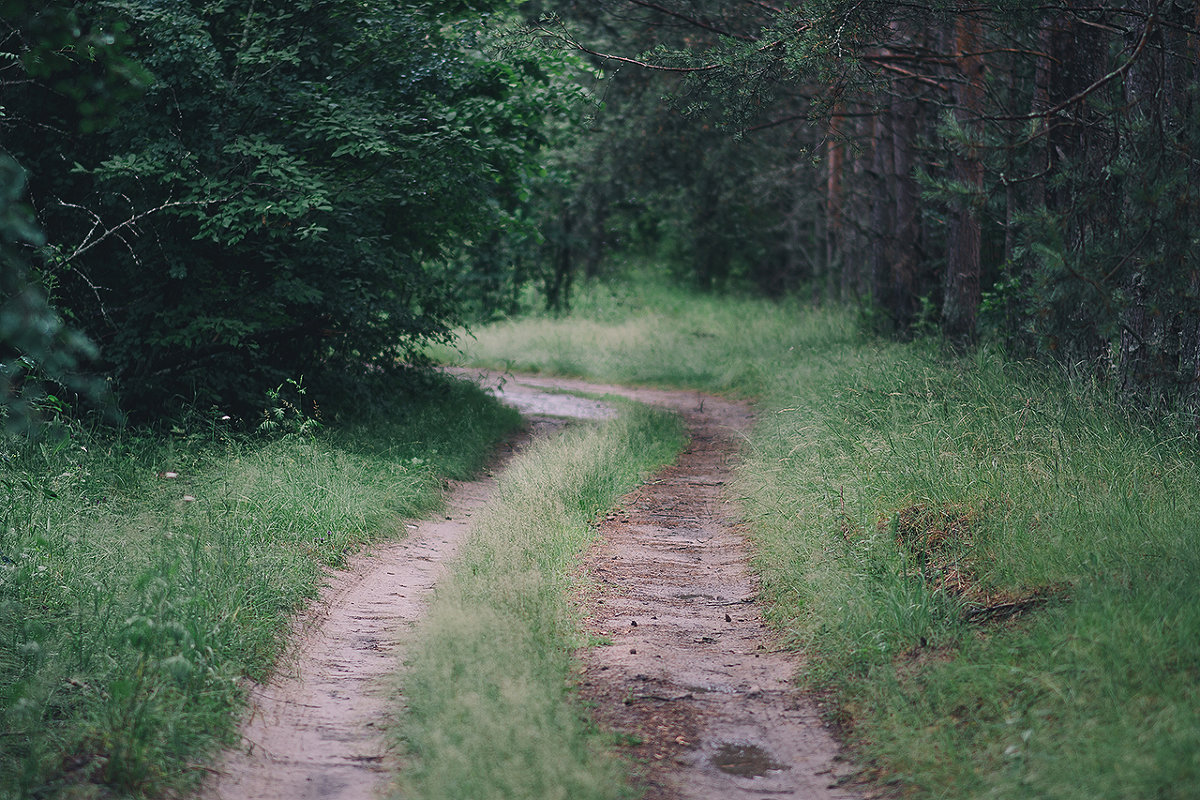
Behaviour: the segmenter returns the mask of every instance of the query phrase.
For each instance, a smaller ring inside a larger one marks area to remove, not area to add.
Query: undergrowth
[[[1200,794],[1200,485],[1200,455],[1193,426],[1177,420],[1145,420],[1116,406],[1102,387],[1073,383],[1052,367],[1012,362],[985,347],[966,357],[945,354],[932,343],[890,344],[860,334],[848,313],[754,300],[696,297],[641,283],[634,289],[587,288],[572,317],[517,320],[479,331],[461,343],[463,361],[587,376],[612,381],[679,385],[758,398],[759,421],[747,447],[737,488],[752,528],[768,617],[806,655],[803,682],[822,693],[865,777],[905,796],[937,798],[1185,798]]]
[[[682,426],[675,416],[623,401],[620,416],[599,426],[575,427],[557,437],[541,441],[506,468],[495,499],[477,520],[462,554],[438,588],[428,616],[421,624],[404,679],[405,710],[396,733],[410,760],[400,772],[399,796],[441,800],[521,800],[528,798],[583,800],[628,796],[621,763],[611,754],[568,689],[573,650],[584,643],[567,597],[578,556],[593,538],[595,518],[650,472],[672,459],[683,442]]]
[[[244,679],[268,676],[294,613],[317,592],[326,571],[375,538],[399,535],[403,518],[429,513],[440,505],[442,476],[465,477],[482,462],[494,441],[516,423],[515,415],[466,384],[445,383],[411,395],[391,387],[394,402],[366,400],[359,411],[323,425],[277,393],[263,415],[270,434],[256,433],[260,420],[239,423],[218,412],[186,414],[166,430],[92,430],[73,422],[50,424],[38,440],[5,439],[0,467],[0,798],[148,796],[179,793],[196,784],[204,758],[233,735]]]

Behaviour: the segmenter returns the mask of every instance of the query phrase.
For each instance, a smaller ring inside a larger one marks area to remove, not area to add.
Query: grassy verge
[[[1051,370],[1008,362],[986,350],[966,359],[950,359],[928,346],[880,343],[858,335],[851,320],[837,313],[747,301],[684,297],[651,287],[638,302],[620,292],[594,290],[574,318],[516,321],[479,332],[463,346],[468,360],[588,375],[607,380],[678,384],[760,398],[760,418],[738,484],[757,539],[757,560],[772,621],[810,654],[805,681],[827,693],[864,770],[908,797],[1077,798],[1188,797],[1200,790],[1200,489],[1200,457],[1193,430],[1129,417],[1092,388],[1072,385]]]
[[[577,558],[592,538],[594,518],[651,471],[672,459],[684,440],[680,423],[673,415],[630,404],[618,418],[597,427],[577,427],[535,446],[507,469],[495,500],[478,520],[453,573],[439,585],[431,611],[422,624],[405,678],[406,709],[397,733],[412,762],[402,773],[398,796],[442,800],[453,798],[476,800],[537,798],[582,800],[627,796],[622,764],[613,757],[568,694],[572,651],[583,643],[567,599]]]
[[[631,384],[690,387],[742,396],[760,395],[783,370],[808,353],[856,338],[853,321],[836,310],[802,310],[796,305],[727,300],[705,295],[687,295],[652,284],[643,286],[591,286],[573,300],[573,314],[565,320],[540,315],[494,324],[470,337],[461,338],[456,349],[440,348],[430,353],[443,363],[464,363],[494,369],[584,377],[602,381]]]
[[[517,423],[514,414],[467,385],[454,384],[411,399],[385,416],[347,420],[313,432],[285,403],[274,411],[278,431],[271,439],[232,433],[229,419],[192,417],[166,436],[134,431],[111,435],[65,428],[32,445],[7,441],[0,466],[0,797],[106,797],[175,794],[195,784],[203,757],[233,734],[243,678],[268,675],[292,614],[316,593],[325,571],[374,538],[399,534],[398,521],[439,507],[442,475],[463,477],[481,463],[498,437]]]

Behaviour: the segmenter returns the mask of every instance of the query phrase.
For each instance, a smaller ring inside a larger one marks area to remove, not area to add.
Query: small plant
[[[268,406],[263,409],[258,431],[265,434],[278,434],[300,436],[312,436],[322,426],[316,414],[311,416],[305,412],[304,407],[307,391],[303,384],[303,376],[298,380],[289,378],[286,382],[267,392]]]

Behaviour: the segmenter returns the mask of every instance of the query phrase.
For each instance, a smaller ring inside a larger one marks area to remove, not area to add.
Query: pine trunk
[[[957,20],[955,33],[957,73],[954,93],[956,117],[968,140],[956,146],[953,160],[953,177],[962,192],[950,207],[943,320],[944,333],[953,340],[973,340],[976,334],[976,321],[981,295],[981,253],[982,237],[980,221],[975,209],[983,193],[984,168],[977,151],[978,128],[984,102],[983,59],[980,54],[981,24],[978,17],[962,13]]]

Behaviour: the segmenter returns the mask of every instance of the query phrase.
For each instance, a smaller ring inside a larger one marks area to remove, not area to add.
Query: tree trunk
[[[870,143],[872,156],[871,169],[871,180],[872,184],[870,222],[870,288],[874,305],[886,313],[894,328],[897,322],[891,291],[892,242],[895,225],[894,218],[894,203],[890,195],[894,167],[891,122],[890,115],[885,108],[873,116]]]
[[[559,312],[568,311],[570,306],[570,294],[574,269],[573,247],[574,225],[575,221],[572,212],[566,211],[561,221],[561,226],[558,232],[559,238],[555,245],[553,257],[553,272],[547,276],[545,282],[546,306],[548,311]]]
[[[843,111],[841,105],[834,108],[826,144],[825,225],[827,296],[835,299],[839,294],[838,272],[843,269],[842,257],[845,234],[843,220],[844,199],[842,182],[845,159],[845,143],[843,139],[843,121],[840,115]]]
[[[894,207],[892,216],[893,230],[890,272],[890,306],[898,327],[903,330],[910,328],[915,319],[919,291],[917,271],[920,260],[920,243],[919,191],[914,174],[914,151],[918,126],[918,104],[906,89],[898,86],[891,100],[892,140],[892,168],[889,181],[889,194]]]
[[[984,62],[980,52],[981,24],[978,18],[969,14],[960,14],[956,24],[955,37],[958,80],[954,87],[955,115],[967,139],[956,147],[952,161],[954,178],[962,192],[950,208],[945,289],[943,309],[943,330],[950,339],[973,341],[976,333],[976,320],[981,294],[981,224],[975,208],[982,199],[984,171],[977,149],[979,127],[984,98]]]

